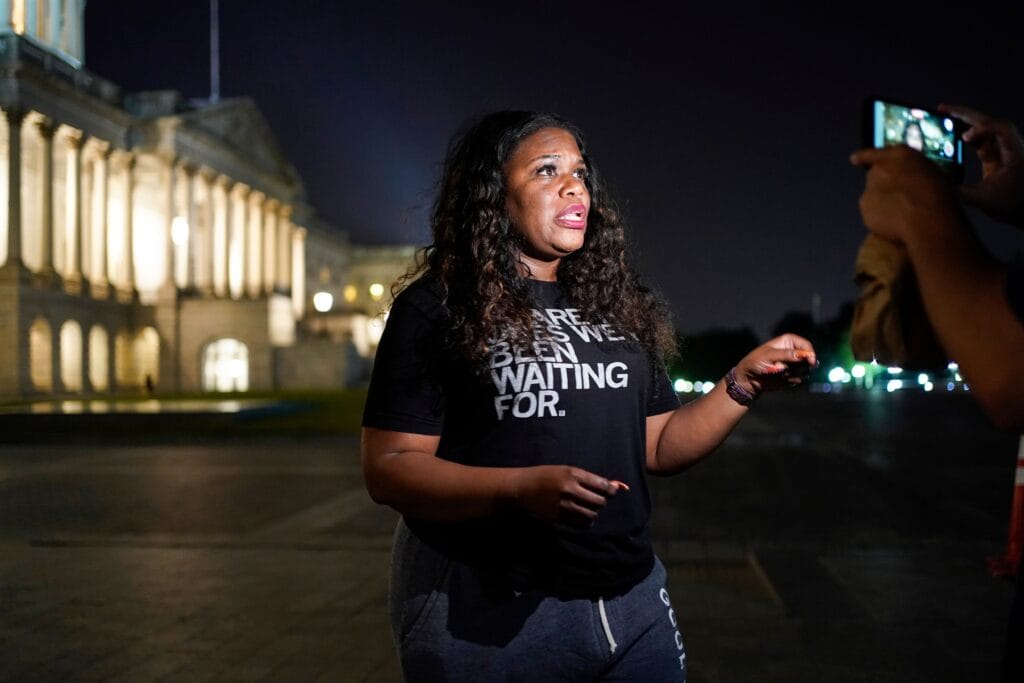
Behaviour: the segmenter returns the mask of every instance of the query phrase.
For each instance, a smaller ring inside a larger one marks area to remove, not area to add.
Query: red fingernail
[[[616,480],[610,480],[611,484],[626,491],[630,490],[629,486],[623,482]]]

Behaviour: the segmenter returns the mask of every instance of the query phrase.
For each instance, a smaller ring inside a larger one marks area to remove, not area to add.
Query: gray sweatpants
[[[392,628],[406,681],[473,681],[632,681],[651,683],[686,681],[686,657],[682,639],[665,587],[666,571],[658,559],[650,575],[624,595],[603,599],[558,599],[537,591],[518,592],[492,584],[480,571],[453,560],[424,545],[401,521],[396,531],[391,575],[390,612]]]

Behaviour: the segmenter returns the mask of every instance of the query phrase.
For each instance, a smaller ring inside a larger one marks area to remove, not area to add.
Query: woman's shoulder
[[[434,318],[444,314],[444,289],[438,278],[430,273],[426,273],[407,285],[396,295],[393,306],[401,308],[407,308],[415,310],[429,318]]]

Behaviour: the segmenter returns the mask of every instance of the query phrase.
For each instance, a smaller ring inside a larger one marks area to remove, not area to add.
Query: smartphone
[[[863,146],[879,148],[895,145],[904,144],[920,151],[939,166],[959,183],[963,177],[963,145],[961,136],[965,126],[957,119],[935,111],[880,98],[870,98],[865,101],[863,121]]]

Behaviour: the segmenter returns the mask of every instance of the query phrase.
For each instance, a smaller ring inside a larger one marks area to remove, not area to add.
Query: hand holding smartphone
[[[963,143],[961,137],[964,126],[959,120],[936,111],[879,98],[869,98],[864,102],[862,137],[862,146],[878,148],[903,144],[918,150],[935,163],[957,183],[963,180]]]

